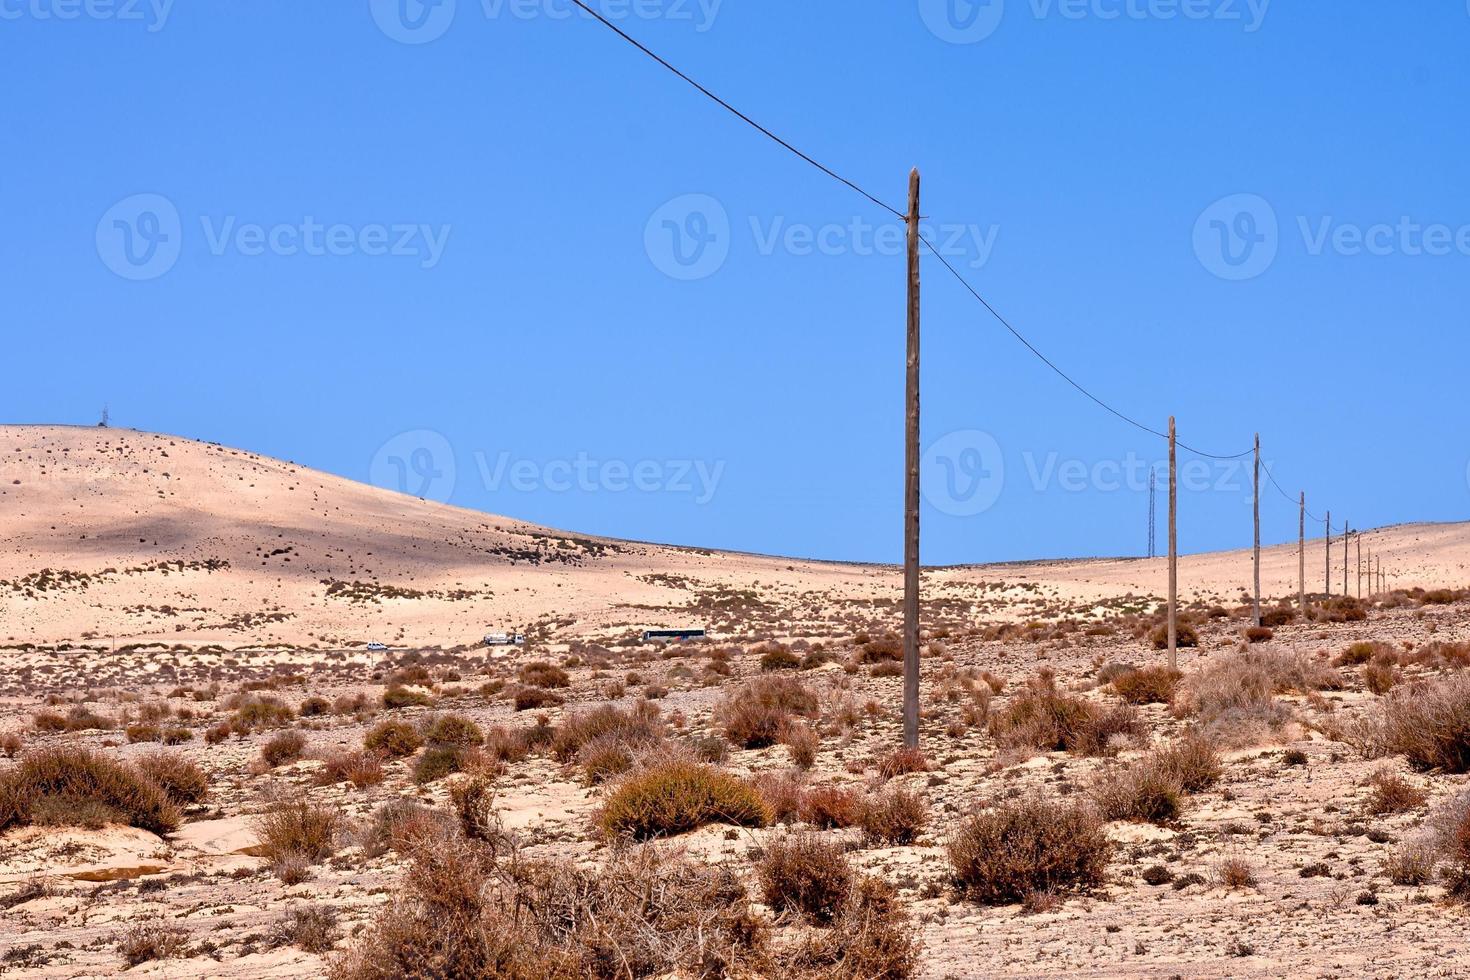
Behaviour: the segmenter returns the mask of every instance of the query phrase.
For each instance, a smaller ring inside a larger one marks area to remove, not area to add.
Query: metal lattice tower
[[[1156,542],[1156,504],[1157,488],[1156,469],[1151,467],[1150,473],[1149,492],[1148,537],[1148,555],[1150,559],[1157,557]]]

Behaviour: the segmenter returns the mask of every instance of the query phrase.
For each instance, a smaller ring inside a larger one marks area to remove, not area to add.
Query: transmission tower
[[[1157,488],[1156,469],[1151,467],[1150,474],[1149,493],[1148,530],[1148,555],[1150,559],[1157,557],[1156,544],[1156,504]]]
[[[110,418],[109,413],[108,406],[104,405],[98,427],[109,427]]]

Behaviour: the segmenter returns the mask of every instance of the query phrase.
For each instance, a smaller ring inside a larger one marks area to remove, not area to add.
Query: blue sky
[[[901,557],[904,264],[885,213],[763,140],[560,0],[488,0],[172,5],[163,0],[0,0],[6,167],[0,193],[6,373],[0,422],[93,422],[105,402],[117,424],[211,439],[481,509],[592,533],[821,558],[892,561]],[[901,208],[910,166],[921,167],[931,236],[978,287],[1049,355],[1120,409],[1161,429],[1175,412],[1185,442],[1225,453],[1245,449],[1258,428],[1280,482],[1357,525],[1466,518],[1470,503],[1463,386],[1470,345],[1470,133],[1465,125],[1470,12],[1460,0],[1397,4],[1182,0],[911,0],[858,4],[821,0],[602,0],[609,17],[806,151]],[[1147,471],[1165,447],[1095,407],[1027,353],[930,258],[924,268],[926,563],[1141,553],[1146,546]],[[1190,552],[1249,544],[1248,471],[1195,461],[1182,495],[1181,546]],[[1295,538],[1295,508],[1271,490],[1263,507],[1268,541]]]

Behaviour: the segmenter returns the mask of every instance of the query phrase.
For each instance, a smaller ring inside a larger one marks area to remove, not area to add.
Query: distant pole
[[[1344,589],[1343,595],[1347,597],[1351,595],[1349,584],[1349,576],[1350,556],[1349,552],[1350,538],[1350,525],[1345,521],[1343,544],[1344,576],[1343,575]]]
[[[1357,593],[1359,598],[1363,598],[1363,588],[1362,541],[1360,532],[1356,538],[1356,565],[1357,573],[1356,577],[1357,587]]]
[[[1324,522],[1326,530],[1325,536],[1326,550],[1326,580],[1325,593],[1328,598],[1332,596],[1331,589],[1331,577],[1332,569],[1330,553],[1331,553],[1332,536],[1331,523],[1331,513],[1329,509],[1326,514]]]
[[[1254,460],[1254,586],[1254,601],[1253,606],[1254,622],[1257,627],[1262,626],[1261,593],[1261,543],[1260,520],[1260,489],[1261,461],[1259,432],[1255,437]]]
[[[1178,621],[1177,616],[1178,606],[1177,487],[1177,445],[1175,416],[1169,418],[1169,506],[1168,539],[1169,564],[1168,577],[1168,655],[1169,669],[1178,671]]]
[[[920,677],[919,644],[920,622],[920,235],[920,174],[917,168],[911,171],[909,183],[909,211],[907,219],[908,285],[906,385],[905,564],[904,631],[904,745],[916,749],[919,743],[919,699]]]
[[[1305,618],[1308,612],[1305,588],[1305,494],[1303,490],[1300,497],[1299,524],[1299,601],[1301,614]]]

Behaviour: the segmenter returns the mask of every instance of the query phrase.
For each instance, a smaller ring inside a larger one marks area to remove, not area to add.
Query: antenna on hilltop
[[[105,403],[98,426],[99,427],[104,428],[109,427],[109,421],[110,419],[108,406]]]
[[[1151,467],[1149,485],[1148,539],[1148,558],[1157,558],[1156,541],[1156,507],[1157,485],[1156,468]]]

